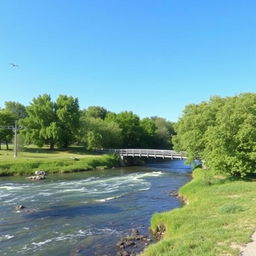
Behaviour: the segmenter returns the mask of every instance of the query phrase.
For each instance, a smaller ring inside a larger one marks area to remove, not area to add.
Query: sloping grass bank
[[[193,180],[181,188],[180,193],[188,202],[184,207],[167,212],[154,214],[151,221],[151,228],[155,233],[164,226],[165,230],[164,235],[160,241],[148,247],[142,254],[144,256],[183,256],[189,255],[198,256],[220,256],[239,255],[240,247],[248,242],[252,234],[256,228],[256,220],[255,216],[256,210],[256,180],[236,180],[225,177],[216,177],[207,171],[200,169],[196,169],[193,173]]]
[[[13,160],[5,159],[0,161],[0,176],[26,175],[32,175],[35,171],[40,170],[46,171],[48,173],[64,173],[80,171],[84,171],[94,169],[99,169],[110,168],[114,166],[118,166],[119,164],[117,156],[113,155],[96,155],[94,156],[78,158],[43,158],[42,159],[38,158],[34,159],[33,158],[27,159],[29,158],[21,159],[11,159]]]

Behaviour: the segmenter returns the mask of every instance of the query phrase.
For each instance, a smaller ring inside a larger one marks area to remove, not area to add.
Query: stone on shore
[[[145,247],[149,245],[149,243],[152,243],[152,239],[151,239],[147,236],[141,235],[137,229],[133,228],[129,236],[124,237],[116,244],[118,252],[117,253],[118,256],[135,256],[139,254]]]

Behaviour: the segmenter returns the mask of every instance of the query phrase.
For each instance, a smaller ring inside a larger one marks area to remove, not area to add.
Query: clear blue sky
[[[54,100],[60,94],[72,95],[79,98],[81,109],[93,105],[99,105],[115,112],[126,110],[132,111],[141,117],[157,115],[176,122],[186,104],[201,102],[214,95],[231,96],[244,92],[256,92],[256,0],[104,0],[0,0],[0,107],[4,106],[4,101],[16,101],[27,105],[40,94],[50,94]],[[14,69],[9,63],[15,63],[20,66]]]

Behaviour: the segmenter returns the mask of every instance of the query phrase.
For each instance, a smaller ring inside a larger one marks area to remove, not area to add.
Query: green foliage
[[[57,143],[59,146],[66,147],[74,142],[75,135],[79,127],[79,114],[80,116],[78,100],[64,95],[60,95],[55,104],[51,99],[50,95],[45,94],[34,98],[32,104],[26,108],[28,116],[20,122],[27,128],[22,131],[23,135],[24,133],[26,143],[29,144],[33,143],[41,147],[46,144],[50,145],[50,147],[52,150]]]
[[[87,149],[90,150],[94,150],[101,149],[102,147],[102,135],[98,133],[95,131],[88,131],[86,135],[86,139]]]
[[[255,173],[256,171],[255,167],[256,153],[256,132],[255,128],[256,122],[256,94],[242,94],[236,97],[227,98],[224,105],[217,113],[215,125],[209,128],[206,134],[207,145],[203,156],[205,160],[210,167],[223,172],[227,172],[233,175],[245,176],[251,173]]]
[[[202,155],[207,144],[207,142],[204,136],[206,132],[211,126],[215,125],[216,115],[222,104],[224,100],[218,97],[214,97],[210,99],[209,103],[203,102],[199,104],[190,104],[184,108],[183,115],[176,124],[175,127],[177,135],[173,137],[174,149],[178,151],[187,151],[188,161],[191,162],[195,159],[202,159]]]
[[[120,113],[116,115],[115,120],[115,121],[119,126],[121,130],[122,138],[122,145],[123,147],[132,148],[140,147],[141,136],[142,134],[142,129],[140,125],[140,120],[138,116],[132,112],[125,111]]]
[[[156,130],[157,128],[155,123],[152,119],[148,118],[145,118],[140,121],[140,125],[142,128],[142,143],[142,147],[147,148],[154,148],[156,139]]]
[[[1,148],[1,143],[4,142],[5,142],[8,149],[8,144],[13,138],[14,134],[12,129],[6,129],[6,126],[14,126],[15,120],[15,116],[10,112],[6,110],[0,110],[0,150]],[[2,126],[4,127],[1,127]]]
[[[122,139],[121,130],[116,122],[108,121],[98,118],[88,118],[87,115],[83,115],[81,119],[80,138],[80,143],[84,144],[88,150],[95,150],[103,148],[117,148],[121,146]]]
[[[220,207],[220,213],[227,213],[225,214],[236,213],[244,210],[243,209],[241,206],[233,204],[227,204],[225,205]]]
[[[19,102],[7,101],[5,103],[5,110],[6,110],[13,114],[13,115],[15,119],[15,120],[19,120],[25,118],[27,115],[26,111],[26,107],[20,103]]]
[[[43,94],[33,99],[31,104],[25,108],[21,103],[9,101],[5,103],[6,109],[13,114],[15,120],[19,120],[19,124],[25,128],[20,131],[26,145],[33,144],[42,147],[47,144],[51,149],[57,148],[67,148],[70,144],[83,145],[88,149],[93,150],[107,148],[153,148],[168,149],[172,148],[171,138],[175,133],[172,123],[161,117],[155,117],[140,119],[137,115],[132,112],[125,111],[117,114],[106,110],[105,108],[98,106],[92,106],[80,111],[78,99],[71,96],[61,95],[54,102],[48,94]]]
[[[27,128],[21,132],[24,134],[26,143],[30,144],[31,143],[35,144],[39,146],[43,146],[45,144],[49,144],[52,149],[58,140],[58,127],[56,122],[56,118],[55,105],[51,100],[50,95],[45,94],[34,98],[30,106],[29,105],[26,109],[28,116],[22,120],[22,124]]]
[[[105,119],[106,116],[108,112],[105,108],[98,106],[91,106],[87,108],[84,112],[85,116],[89,118],[96,118]]]
[[[203,159],[207,167],[223,173],[227,173],[231,175],[245,176],[251,173],[255,173],[256,147],[256,132],[255,128],[256,122],[256,94],[245,93],[234,97],[222,98],[217,97],[211,98],[209,102],[205,102],[195,105],[188,105],[185,109],[183,115],[175,126],[177,134],[173,139],[175,149],[179,151],[186,151],[190,162],[194,159]]]
[[[57,143],[59,147],[67,147],[75,141],[75,136],[77,133],[79,128],[79,124],[80,116],[78,99],[70,96],[60,95],[57,100],[56,103],[56,112],[58,128],[59,134],[58,135],[59,139]]]
[[[151,118],[154,122],[156,127],[154,143],[154,147],[156,148],[165,149],[169,149],[173,147],[172,142],[172,137],[175,133],[174,128],[174,123],[170,122],[163,118],[159,117],[153,117]]]

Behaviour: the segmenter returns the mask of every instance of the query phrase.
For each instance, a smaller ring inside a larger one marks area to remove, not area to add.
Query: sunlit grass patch
[[[96,155],[83,150],[78,147],[71,148],[65,151],[63,150],[56,150],[50,151],[49,149],[32,147],[33,148],[28,148],[23,151],[19,153],[18,158],[13,158],[13,152],[10,150],[0,150],[0,176],[19,175],[30,175],[39,170],[47,171],[49,173],[61,173],[90,170],[98,168],[99,169],[111,168],[118,165],[118,160],[116,156],[112,155]]]
[[[154,232],[160,226],[165,226],[165,232],[161,241],[147,248],[142,255],[145,256],[167,255],[184,256],[188,255],[203,256],[234,255],[239,255],[240,247],[250,240],[251,233],[256,229],[256,221],[255,217],[256,207],[256,186],[255,181],[251,180],[231,179],[227,177],[219,176],[221,177],[214,176],[211,172],[200,169],[196,169],[193,174],[194,179],[180,189],[180,194],[188,200],[188,204],[181,208],[170,211],[153,215],[151,222],[151,227]]]

